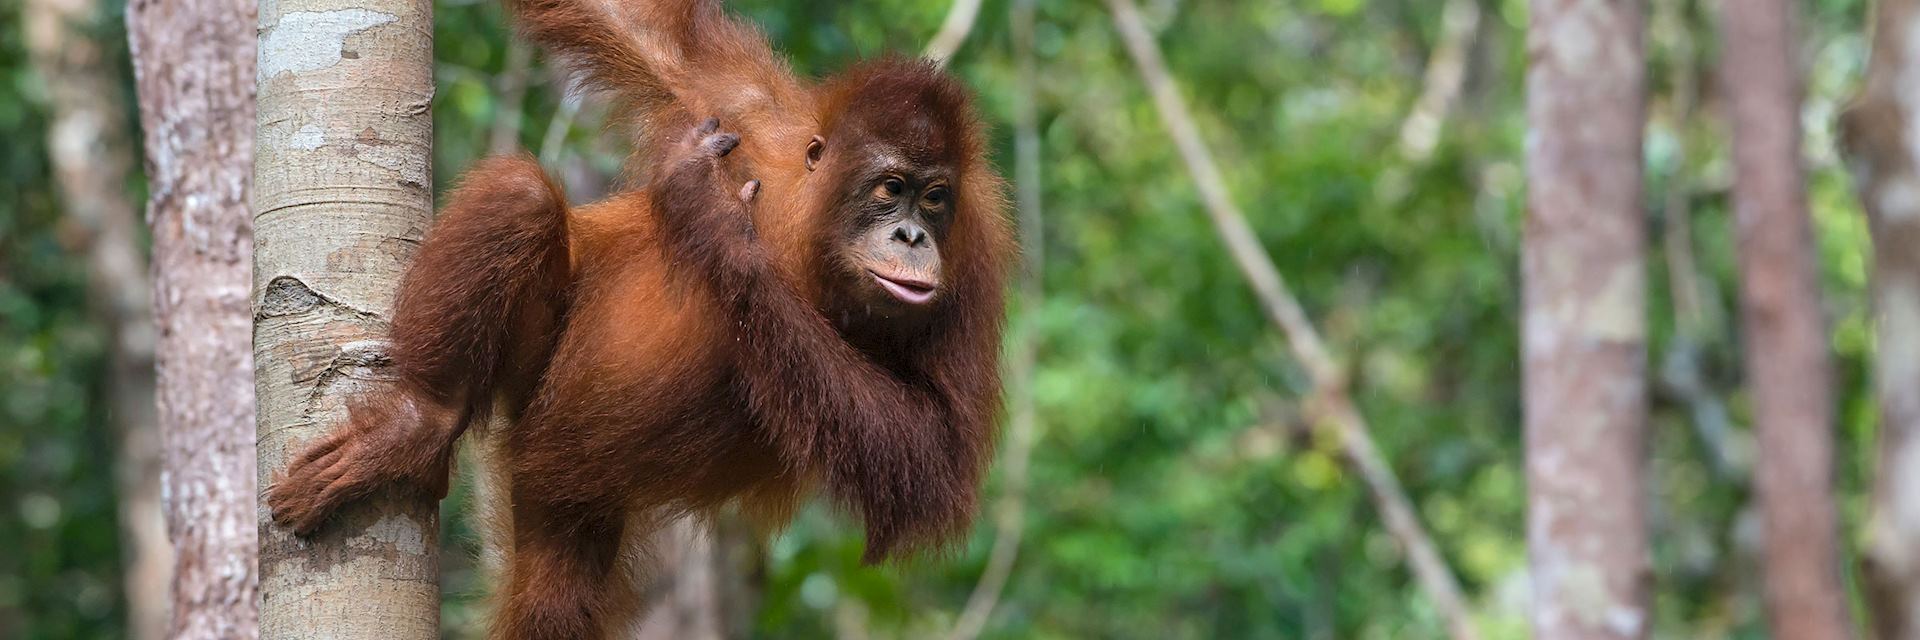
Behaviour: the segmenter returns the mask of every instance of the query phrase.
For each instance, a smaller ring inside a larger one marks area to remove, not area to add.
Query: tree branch
[[[558,111],[550,120],[544,133],[538,157],[543,165],[552,166],[557,164],[564,150],[564,142],[582,108],[584,97],[568,91]]]
[[[975,23],[981,8],[982,0],[955,0],[936,35],[932,39],[922,56],[943,67],[959,49],[970,33]]]
[[[1309,409],[1316,421],[1331,424],[1340,436],[1347,457],[1367,483],[1388,530],[1406,551],[1411,569],[1448,625],[1454,640],[1472,640],[1479,636],[1456,580],[1370,434],[1366,421],[1353,405],[1346,387],[1346,378],[1245,219],[1231,199],[1224,179],[1211,157],[1161,55],[1132,0],[1107,0],[1114,22],[1202,196],[1211,220],[1239,269],[1255,291],[1270,319],[1281,329],[1294,356],[1309,373],[1315,388]]]
[[[1448,0],[1443,8],[1441,36],[1430,55],[1424,76],[1423,89],[1401,127],[1399,138],[1402,156],[1417,162],[1428,158],[1437,144],[1446,118],[1461,90],[1466,74],[1467,58],[1481,19],[1481,10],[1477,0]]]
[[[531,66],[533,49],[519,38],[511,38],[508,45],[505,69],[496,79],[496,91],[499,96],[499,107],[491,124],[489,139],[489,153],[496,155],[512,153],[519,148],[525,100],[530,84]]]

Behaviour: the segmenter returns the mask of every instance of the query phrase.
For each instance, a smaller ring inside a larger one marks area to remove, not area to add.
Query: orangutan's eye
[[[890,200],[900,195],[904,189],[904,184],[899,178],[893,177],[888,177],[881,184],[874,194],[877,199],[884,200]]]
[[[946,188],[942,187],[936,187],[928,192],[923,198],[926,204],[932,207],[939,207],[945,204],[950,194]]]

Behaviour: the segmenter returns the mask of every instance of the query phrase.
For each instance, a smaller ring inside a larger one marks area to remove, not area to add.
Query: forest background
[[[1033,38],[1043,220],[1038,267],[1041,297],[1014,305],[1011,326],[1034,341],[1034,375],[1017,390],[1035,408],[1025,490],[1010,492],[1002,460],[988,496],[1019,495],[1020,550],[984,638],[1440,638],[1443,626],[1333,433],[1302,417],[1313,386],[1210,227],[1201,198],[1101,3],[1039,0]],[[1141,8],[1240,208],[1347,370],[1353,397],[1489,638],[1526,637],[1528,597],[1519,333],[1527,8],[1523,0],[1151,0]],[[114,281],[88,277],[91,236],[65,216],[51,155],[52,96],[71,80],[34,63],[29,2],[0,3],[0,303],[0,638],[90,638],[128,635],[130,554],[118,521],[142,482],[124,478],[128,443],[111,356],[126,330],[101,308]],[[1652,417],[1648,477],[1657,638],[1765,638],[1749,402],[1742,379],[1728,125],[1719,89],[1715,6],[1690,0],[1648,2],[1648,120],[1645,147]],[[1838,502],[1846,558],[1857,557],[1878,448],[1870,382],[1869,232],[1835,142],[1837,114],[1859,87],[1868,51],[1864,1],[1819,0],[1798,5],[1807,183],[1835,369]],[[604,104],[566,98],[566,80],[513,38],[495,1],[441,0],[435,3],[434,183],[439,192],[479,156],[524,147],[566,178],[575,200],[606,192],[626,151],[603,136]],[[747,633],[761,637],[932,637],[953,627],[1002,529],[990,515],[954,553],[894,567],[861,568],[858,529],[816,507],[783,536],[749,548]],[[763,28],[800,71],[818,74],[882,52],[916,55],[941,25],[946,5],[912,0],[742,0],[729,5]],[[990,0],[950,67],[980,93],[1001,167],[1011,171],[1018,75],[1004,0]],[[448,637],[478,637],[480,579],[471,557],[476,543],[459,490],[444,508],[443,626]],[[109,0],[83,34],[115,71],[98,95],[128,136],[99,166],[138,166],[140,155],[121,0]],[[146,183],[135,169],[112,196],[144,202]],[[1861,609],[1856,566],[1843,565],[1855,610]]]

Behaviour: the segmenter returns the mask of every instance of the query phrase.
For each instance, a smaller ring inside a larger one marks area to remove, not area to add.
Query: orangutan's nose
[[[896,227],[891,236],[893,240],[906,244],[909,248],[917,248],[927,243],[928,235],[922,227],[915,223],[908,222]]]

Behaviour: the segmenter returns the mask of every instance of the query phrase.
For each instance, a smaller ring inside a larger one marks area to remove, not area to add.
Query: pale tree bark
[[[1529,485],[1528,541],[1534,594],[1533,627],[1539,640],[1645,638],[1651,626],[1649,564],[1643,476],[1647,408],[1644,234],[1640,199],[1645,98],[1642,6],[1637,0],[1532,0],[1528,33],[1528,217],[1523,252],[1524,421]]]
[[[944,66],[958,51],[972,31],[984,0],[954,0],[940,27],[923,53],[923,57],[928,59],[940,66]]]
[[[128,6],[128,25],[145,140],[150,194],[147,214],[153,237],[154,311],[157,327],[158,404],[164,471],[161,480],[168,529],[175,553],[171,638],[252,638],[257,635],[257,537],[253,529],[254,479],[252,355],[249,345],[248,272],[253,245],[247,201],[251,185],[254,51],[253,6],[240,0],[136,0]]]
[[[1868,219],[1875,251],[1872,293],[1876,330],[1874,385],[1880,410],[1879,461],[1865,534],[1864,577],[1876,635],[1883,640],[1920,640],[1920,41],[1920,3],[1913,0],[1882,0],[1875,11],[1870,59],[1863,91],[1842,117],[1842,137]]]
[[[642,590],[647,602],[646,618],[631,637],[635,640],[723,640],[749,637],[756,590],[750,583],[755,572],[754,559],[757,554],[746,526],[733,517],[723,517],[712,524],[693,518],[682,518],[657,534],[654,543],[659,576]]]
[[[1840,570],[1837,514],[1833,494],[1833,439],[1831,371],[1800,152],[1798,60],[1795,53],[1792,9],[1788,0],[1750,0],[1721,12],[1723,87],[1732,127],[1735,171],[1733,200],[1739,250],[1746,372],[1754,410],[1758,463],[1754,468],[1765,538],[1765,593],[1775,638],[1782,640],[1838,640],[1853,636]]]
[[[656,542],[660,579],[645,590],[648,603],[646,619],[633,636],[636,640],[719,640],[724,638],[718,603],[718,570],[713,541],[699,522],[683,518],[662,531]]]
[[[171,604],[169,595],[173,558],[160,502],[160,437],[156,423],[154,351],[155,345],[148,260],[141,249],[136,206],[127,192],[135,153],[124,117],[128,106],[112,56],[88,31],[105,23],[108,18],[94,0],[31,0],[25,4],[26,34],[33,62],[47,85],[51,122],[47,144],[67,220],[78,234],[87,263],[90,305],[109,335],[108,422],[116,434],[116,499],[122,551],[122,591],[127,604],[126,637],[150,640],[165,636]]]
[[[274,0],[260,6],[258,154],[254,167],[257,240],[253,282],[257,379],[260,480],[265,483],[284,470],[289,455],[334,427],[343,417],[346,398],[391,378],[385,335],[400,274],[417,247],[431,218],[430,105],[432,94],[431,4],[426,0]],[[311,540],[301,540],[272,524],[264,504],[257,511],[262,547],[261,634],[270,639],[300,638],[421,640],[438,637],[437,506],[425,500],[388,493],[350,508]]]
[[[720,517],[715,524],[713,551],[718,574],[716,587],[723,637],[732,640],[745,640],[752,637],[765,589],[767,573],[766,550],[761,537],[745,519],[736,515]]]
[[[1465,83],[1469,55],[1481,21],[1480,0],[1446,0],[1442,10],[1441,33],[1429,56],[1423,82],[1423,89],[1400,128],[1399,149],[1402,156],[1416,162],[1426,161],[1440,141],[1443,126]]]
[[[1373,439],[1367,421],[1352,401],[1343,367],[1335,360],[1318,330],[1288,286],[1229,193],[1225,179],[1204,142],[1158,46],[1132,0],[1106,0],[1117,29],[1199,191],[1216,232],[1272,322],[1281,331],[1295,359],[1310,377],[1314,388],[1305,404],[1311,421],[1331,427],[1340,440],[1344,454],[1367,485],[1386,528],[1403,549],[1410,569],[1455,640],[1473,640],[1480,635],[1457,581],[1401,484]]]

